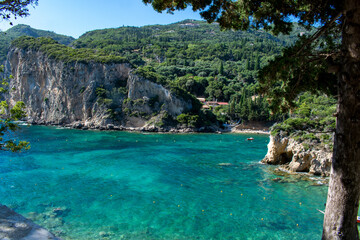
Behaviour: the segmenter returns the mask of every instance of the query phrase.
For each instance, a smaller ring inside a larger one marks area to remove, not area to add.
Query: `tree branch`
[[[327,23],[322,27],[308,39],[308,41],[302,45],[300,49],[293,55],[297,55],[299,54],[303,51],[306,46],[310,44],[316,40],[332,25],[343,13],[341,10],[335,17],[331,19],[331,21]]]

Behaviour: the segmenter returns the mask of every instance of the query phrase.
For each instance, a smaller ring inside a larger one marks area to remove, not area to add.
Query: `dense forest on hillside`
[[[154,25],[142,27],[124,27],[91,31],[86,33],[76,40],[49,32],[32,29],[25,25],[19,25],[7,31],[6,38],[15,37],[20,34],[36,36],[48,36],[53,38],[57,41],[43,38],[37,39],[26,37],[19,38],[13,42],[16,47],[31,48],[43,51],[53,58],[66,62],[79,61],[86,62],[90,61],[107,62],[130,62],[136,69],[136,73],[171,89],[180,89],[190,93],[197,97],[203,97],[211,101],[229,102],[227,106],[216,107],[213,111],[222,122],[244,120],[274,121],[285,119],[287,114],[271,114],[267,99],[257,93],[258,84],[256,79],[258,70],[267,64],[269,60],[280,54],[283,48],[292,44],[298,35],[308,34],[303,28],[296,27],[290,36],[275,36],[261,30],[235,31],[222,31],[217,24],[208,24],[203,21],[186,20],[178,23],[166,25]],[[304,101],[313,101],[309,98],[300,98]],[[70,44],[70,48],[58,43]],[[304,102],[298,102],[299,106]],[[1,50],[6,51],[4,46]]]
[[[291,113],[289,118],[281,122],[276,124],[271,127],[271,134],[274,135],[280,134],[282,136],[289,136],[298,141],[303,143],[304,146],[312,146],[312,148],[320,143],[324,147],[326,147],[332,150],[333,146],[333,134],[336,128],[336,119],[334,115],[336,111],[336,98],[323,95],[315,95],[307,92],[300,95],[297,100],[297,109]]]
[[[246,82],[254,82],[256,74],[254,72],[267,63],[267,61],[275,55],[280,54],[282,47],[291,42],[291,39],[282,40],[262,31],[250,31],[246,32],[236,31],[221,31],[218,25],[214,24],[209,25],[206,22],[189,20],[169,25],[159,25],[147,26],[139,28],[135,27],[124,27],[116,29],[108,29],[92,31],[81,36],[78,40],[74,41],[72,45],[77,48],[89,48],[104,49],[110,53],[115,52],[119,52],[123,54],[133,63],[139,66],[145,65],[153,67],[155,72],[172,80],[188,75],[203,77],[214,77],[220,74],[229,80],[242,80]],[[229,100],[229,95],[220,96],[214,95],[222,100]]]
[[[278,120],[281,115],[270,115],[267,102],[262,96],[256,96],[257,83],[256,78],[258,70],[265,65],[271,59],[280,54],[283,47],[292,44],[296,36],[305,32],[302,28],[296,28],[291,36],[282,36],[276,37],[262,30],[234,31],[222,31],[217,24],[208,24],[202,21],[186,20],[181,22],[168,25],[156,25],[141,27],[123,27],[115,29],[106,29],[87,32],[71,44],[76,48],[86,48],[101,49],[110,54],[116,54],[120,53],[138,68],[137,72],[164,85],[181,88],[198,97],[204,97],[208,100],[224,101],[230,103],[226,110],[220,111],[229,113],[227,118],[249,120]]]
[[[40,37],[36,38],[27,36],[23,36],[16,39],[12,42],[12,46],[24,49],[25,50],[30,49],[36,51],[40,51],[46,54],[49,58],[64,62],[64,63],[77,62],[87,63],[92,61],[104,63],[121,63],[128,62],[126,58],[118,55],[108,54],[105,51],[86,48],[76,49],[69,47],[59,43],[51,38],[45,37]]]
[[[20,24],[11,28],[4,32],[0,32],[0,63],[4,61],[6,58],[7,53],[9,49],[10,45],[13,40],[22,36],[29,36],[37,38],[38,37],[49,37],[64,45],[69,45],[72,41],[76,40],[72,37],[71,37],[54,33],[54,32],[35,29],[27,25]]]

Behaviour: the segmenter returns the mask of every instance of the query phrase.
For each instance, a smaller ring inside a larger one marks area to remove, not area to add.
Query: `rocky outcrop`
[[[261,162],[266,164],[281,165],[282,169],[292,172],[308,172],[311,174],[325,176],[329,176],[331,167],[332,152],[325,149],[317,149],[309,148],[291,138],[287,137],[282,137],[279,135],[274,136],[270,136],[270,141],[268,145],[268,151],[266,156]]]
[[[57,237],[43,228],[42,228],[9,208],[3,205],[0,205],[0,239],[24,240],[62,240]]]
[[[166,109],[169,114],[176,116],[192,108],[191,102],[177,97],[169,90],[165,88],[161,85],[151,82],[143,78],[136,75],[131,75],[128,81],[128,98],[133,100],[136,99],[144,99],[144,101],[152,99],[154,100],[153,106],[148,106],[149,108],[148,112],[152,112],[154,108],[159,110],[161,106],[161,108]]]
[[[76,128],[109,129],[142,128],[147,126],[150,119],[164,111],[174,118],[181,113],[192,109],[192,102],[173,94],[167,89],[160,85],[133,74],[131,66],[125,63],[111,63],[107,64],[95,62],[86,63],[82,62],[75,62],[67,63],[56,60],[39,51],[28,49],[13,48],[9,51],[5,67],[5,74],[14,76],[10,83],[10,91],[7,97],[11,105],[18,101],[25,101],[28,122],[35,124],[43,124],[69,126]]]

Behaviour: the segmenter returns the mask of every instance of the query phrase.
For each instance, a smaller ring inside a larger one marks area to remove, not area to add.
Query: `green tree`
[[[19,17],[24,17],[29,15],[28,5],[36,5],[38,1],[39,0],[4,0],[0,2],[0,16],[2,19],[9,20],[12,16],[16,18]]]
[[[24,106],[26,105],[22,102],[17,102],[14,106],[10,106],[7,101],[3,100],[0,103],[0,150],[9,150],[17,152],[17,151],[26,150],[30,148],[29,143],[24,141],[17,142],[13,139],[11,139],[11,133],[19,128],[15,121],[25,117]],[[8,20],[12,17],[23,17],[28,15],[28,6],[37,4],[38,0],[5,0],[0,2],[0,17],[5,20]],[[8,81],[11,76],[7,79],[2,79],[0,83],[0,99],[3,99],[4,95],[9,92],[8,85]],[[3,72],[3,65],[0,68],[0,76]]]
[[[293,46],[284,50],[283,54],[273,61],[260,72],[260,80],[262,87],[262,91],[268,93],[272,99],[272,106],[276,109],[286,109],[294,106],[294,99],[298,94],[307,90],[313,91],[323,91],[329,94],[337,93],[338,98],[336,131],[335,136],[332,170],[324,219],[323,232],[323,239],[360,239],[356,223],[360,194],[360,48],[360,0],[330,0],[326,1],[318,0],[266,0],[262,1],[244,0],[227,0],[219,1],[197,0],[143,0],[144,3],[151,4],[155,10],[161,12],[165,10],[171,13],[176,10],[181,10],[191,6],[194,11],[200,11],[200,15],[209,22],[217,21],[223,28],[244,30],[250,28],[262,28],[277,34],[281,33],[289,34],[294,24],[289,19],[296,18],[299,24],[310,30],[314,25],[318,28],[314,34],[301,36]]]
[[[25,141],[21,141],[17,142],[11,138],[11,133],[18,129],[20,127],[14,122],[26,116],[24,110],[25,104],[22,102],[18,102],[12,107],[10,107],[7,101],[4,100],[0,102],[0,150],[9,150],[15,152],[21,151],[22,150],[26,150],[30,148],[29,143]],[[8,79],[3,79],[0,83],[0,99],[4,94],[8,93]],[[0,66],[0,74],[4,73],[3,72],[3,66]]]
[[[220,63],[219,70],[219,74],[222,75],[224,74],[224,68],[222,60]]]

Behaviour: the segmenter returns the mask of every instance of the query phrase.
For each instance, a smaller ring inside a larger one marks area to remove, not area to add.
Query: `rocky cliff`
[[[325,176],[329,176],[331,167],[332,152],[328,149],[309,148],[308,146],[296,141],[292,138],[288,137],[282,137],[279,135],[274,136],[270,136],[270,141],[268,145],[268,151],[266,156],[262,161],[262,163],[277,165],[281,165],[281,169],[283,169],[292,172],[307,172],[311,174]]]
[[[174,118],[181,113],[192,110],[192,102],[174,94],[167,89],[160,85],[133,74],[131,66],[126,63],[74,62],[62,62],[40,51],[36,50],[13,47],[8,53],[5,65],[5,74],[14,76],[10,83],[11,90],[7,98],[12,105],[17,101],[24,101],[26,105],[27,118],[26,120],[34,124],[45,124],[69,126],[80,128],[95,128],[120,129],[125,127],[130,128],[140,128],[155,129],[157,123],[165,118]]]

